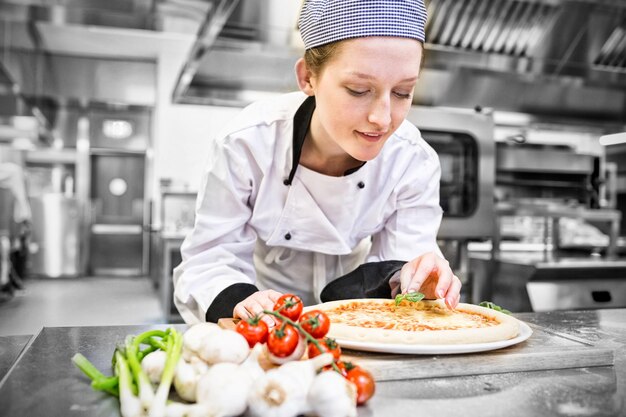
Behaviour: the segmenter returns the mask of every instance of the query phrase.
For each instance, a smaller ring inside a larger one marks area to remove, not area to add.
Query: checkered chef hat
[[[424,42],[427,13],[423,0],[304,0],[299,19],[299,27],[306,50],[332,42],[351,38],[371,36],[391,36],[413,38]]]

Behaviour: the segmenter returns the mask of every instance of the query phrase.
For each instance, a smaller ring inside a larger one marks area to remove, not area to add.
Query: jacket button
[[[357,184],[358,188],[363,189],[365,186],[364,182],[362,181],[361,181]]]
[[[290,240],[292,236],[291,235],[289,232],[285,234],[284,237],[286,240]]]
[[[283,184],[287,186],[291,185],[291,183],[288,178],[284,180],[283,183]]]

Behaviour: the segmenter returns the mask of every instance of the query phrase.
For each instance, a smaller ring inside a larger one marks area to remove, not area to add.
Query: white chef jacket
[[[205,314],[214,299],[226,288],[237,283],[253,284],[260,288],[299,294],[306,305],[319,302],[319,294],[327,282],[353,270],[362,263],[383,260],[410,260],[426,252],[434,251],[440,254],[436,238],[442,215],[439,200],[440,165],[437,155],[411,123],[404,121],[386,143],[378,156],[350,174],[340,177],[328,176],[298,165],[290,185],[284,183],[292,171],[294,140],[294,115],[307,96],[299,92],[248,105],[213,141],[197,200],[195,226],[181,246],[182,262],[174,271],[174,301],[184,320],[190,324],[205,320]]]
[[[5,188],[9,190],[15,201],[13,211],[13,221],[16,223],[20,223],[26,221],[30,221],[32,217],[31,209],[26,190],[26,181],[23,166],[9,162],[2,162],[0,165],[0,188]]]

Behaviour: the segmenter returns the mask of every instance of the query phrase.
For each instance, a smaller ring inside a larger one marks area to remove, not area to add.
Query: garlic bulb
[[[212,334],[220,332],[223,330],[216,324],[212,323],[198,323],[188,328],[183,335],[183,348],[182,355],[185,360],[190,361],[192,356],[197,356],[203,344],[208,340],[212,338]]]
[[[173,384],[176,391],[183,400],[191,402],[196,402],[196,385],[199,378],[195,371],[194,367],[183,359],[177,363]]]
[[[220,330],[220,333],[213,333],[205,339],[197,352],[199,356],[209,364],[214,364],[222,362],[230,362],[238,364],[243,362],[249,354],[250,348],[245,338],[240,334],[232,330]]]
[[[199,357],[193,356],[190,362],[181,359],[177,365],[173,383],[174,387],[181,398],[192,403],[196,401],[196,389],[197,383],[201,376],[208,372],[209,366],[201,359]]]
[[[199,376],[203,375],[205,373],[209,370],[209,366],[207,363],[197,356],[192,356],[190,360],[189,359],[189,363],[194,369],[195,373]]]
[[[265,375],[253,382],[248,398],[249,415],[253,417],[294,417],[309,410],[306,401],[307,391],[300,385],[298,380],[292,372],[281,372],[278,368],[268,371]]]
[[[152,352],[145,356],[141,362],[142,369],[152,383],[156,385],[160,383],[162,373],[165,366],[166,359],[167,353],[161,350],[157,350]]]
[[[333,371],[327,371],[321,373],[315,377],[310,387],[307,397],[307,401],[311,409],[317,416],[330,417],[357,417],[357,405],[356,400],[357,394],[355,385],[342,376],[338,373]]]
[[[201,404],[186,404],[174,402],[171,402],[166,405],[165,413],[165,417],[207,417],[211,415],[205,405]]]
[[[214,417],[223,416],[236,416],[241,414],[247,409],[247,397],[252,383],[251,374],[241,366],[230,362],[222,362],[214,365],[199,379],[196,389],[196,398],[198,403],[206,406],[209,411],[209,415]]]
[[[263,352],[263,345],[257,343],[254,347],[250,352],[247,359],[239,366],[247,372],[248,372],[252,381],[256,380],[265,374],[265,371],[261,365],[259,361],[261,356]]]
[[[281,373],[289,373],[297,380],[299,385],[307,392],[317,374],[317,371],[325,366],[329,365],[333,362],[334,358],[331,353],[324,353],[311,359],[305,360],[293,361],[283,364],[278,368]]]
[[[277,368],[271,370],[253,383],[250,393],[249,402],[249,411],[251,415],[257,417],[266,416],[285,417],[294,416],[310,411],[306,398],[307,394],[316,374],[317,370],[333,362],[333,354],[325,353],[314,358],[307,360],[294,360],[286,363]]]

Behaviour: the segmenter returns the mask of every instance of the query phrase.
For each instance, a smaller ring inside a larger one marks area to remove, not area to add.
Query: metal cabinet
[[[161,228],[154,236],[152,259],[153,276],[155,277],[155,283],[158,287],[162,306],[168,322],[183,322],[173,302],[173,269],[180,264],[182,259],[180,249],[185,236],[192,229],[194,222],[196,193],[191,191],[162,188],[160,202]]]
[[[181,260],[180,247],[183,241],[183,237],[179,236],[168,236],[158,235],[157,242],[156,253],[152,253],[158,260],[155,266],[158,279],[159,292],[159,296],[167,323],[182,323],[183,320],[173,302],[173,283],[172,274],[173,268],[180,264]]]

